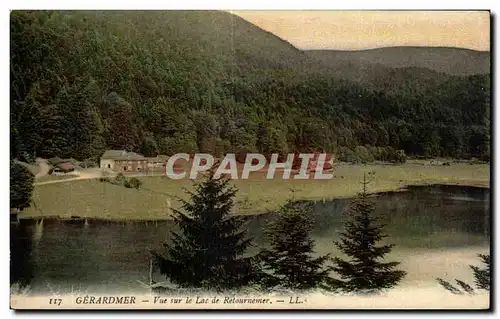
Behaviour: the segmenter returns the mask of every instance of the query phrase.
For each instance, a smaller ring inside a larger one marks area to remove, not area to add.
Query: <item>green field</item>
[[[396,190],[407,185],[421,185],[437,183],[489,187],[490,179],[490,165],[483,164],[454,163],[450,166],[434,165],[424,165],[423,162],[414,161],[401,165],[353,165],[343,164],[335,166],[335,177],[330,180],[285,180],[279,179],[267,180],[260,176],[254,176],[249,180],[238,180],[232,181],[238,189],[235,213],[242,214],[259,213],[275,209],[289,199],[321,200],[354,196],[363,187],[360,183],[365,172],[373,172],[373,180],[367,189],[372,192]],[[35,186],[33,198],[35,204],[21,214],[21,218],[45,216],[69,217],[74,216],[111,219],[168,219],[172,208],[179,208],[178,197],[187,198],[183,188],[192,189],[191,180],[172,180],[166,177],[142,177],[143,184],[140,190],[127,188],[96,180],[80,180]]]

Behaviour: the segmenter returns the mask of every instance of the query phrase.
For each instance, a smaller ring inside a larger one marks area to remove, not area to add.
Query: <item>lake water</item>
[[[86,224],[65,222],[58,220],[45,220],[41,223],[31,220],[21,220],[20,224],[11,224],[11,281],[19,281],[30,286],[32,294],[66,293],[133,292],[147,292],[137,281],[149,282],[149,250],[160,250],[174,226],[172,221],[144,222],[128,222],[90,221]],[[401,285],[426,287],[435,286],[435,277],[452,279],[458,277],[473,282],[468,265],[475,262],[476,253],[489,252],[490,228],[490,190],[482,188],[435,185],[422,187],[409,187],[407,191],[378,194],[374,199],[376,204],[376,213],[380,215],[387,225],[385,229],[389,237],[385,240],[396,245],[389,259],[402,261],[401,267],[409,273]],[[315,226],[313,233],[317,252],[338,254],[331,241],[338,239],[338,232],[342,230],[342,220],[350,199],[341,199],[330,201],[312,203]],[[274,214],[263,214],[250,217],[249,235],[255,238],[253,251],[267,244],[261,229]],[[161,280],[160,275],[155,272],[156,279]]]

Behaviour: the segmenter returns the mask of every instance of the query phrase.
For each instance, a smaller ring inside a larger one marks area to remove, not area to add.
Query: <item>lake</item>
[[[11,280],[29,284],[32,294],[125,292],[147,292],[137,281],[148,282],[150,264],[149,251],[161,249],[174,226],[172,221],[140,222],[89,221],[85,223],[75,223],[53,219],[46,219],[41,222],[33,220],[22,220],[17,224],[11,224]],[[388,259],[402,261],[401,268],[409,273],[401,284],[405,286],[431,287],[436,285],[435,278],[453,279],[457,277],[472,282],[472,275],[467,265],[478,262],[475,254],[489,252],[490,230],[490,190],[486,188],[434,185],[409,187],[404,191],[377,194],[374,198],[377,213],[386,224],[385,231],[389,236],[385,242],[396,244]],[[332,242],[337,239],[350,199],[339,199],[330,201],[311,203],[315,224],[312,236],[316,241],[316,252],[321,253],[339,254]],[[268,213],[249,217],[249,235],[255,238],[251,252],[267,245],[262,229],[274,215]],[[155,272],[155,278],[161,282],[161,276]]]

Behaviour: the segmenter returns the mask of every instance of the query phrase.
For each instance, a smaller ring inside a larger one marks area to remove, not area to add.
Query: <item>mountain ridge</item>
[[[372,51],[380,50],[385,49],[390,49],[394,48],[395,49],[399,48],[416,49],[422,48],[431,49],[445,49],[470,51],[482,53],[490,53],[490,50],[479,50],[468,48],[463,47],[441,46],[429,46],[419,45],[421,46],[413,45],[393,45],[395,46],[390,46],[378,47],[362,49],[341,49],[329,48],[331,49],[324,48],[320,48],[316,49],[312,48],[304,49],[299,50],[306,51],[330,51],[349,52]]]
[[[313,58],[332,65],[341,61],[361,64],[368,63],[378,64],[393,68],[412,67],[424,67],[442,73],[453,75],[464,75],[483,74],[490,73],[490,51],[481,51],[465,48],[426,46],[394,46],[360,50],[306,50],[307,54]]]

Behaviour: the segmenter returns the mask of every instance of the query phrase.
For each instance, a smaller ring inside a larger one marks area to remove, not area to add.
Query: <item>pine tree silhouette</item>
[[[311,238],[310,233],[313,227],[313,221],[309,210],[295,206],[289,202],[281,208],[276,219],[271,222],[265,230],[265,234],[270,242],[270,249],[263,249],[259,254],[259,258],[262,263],[262,283],[266,288],[280,287],[297,290],[316,288],[326,288],[330,279],[328,275],[331,268],[324,266],[325,262],[329,259],[329,255],[314,258],[314,240]]]
[[[456,283],[466,292],[470,294],[474,293],[474,289],[468,284],[463,281],[459,280],[460,279],[455,279]]]
[[[382,233],[383,225],[380,224],[378,218],[374,216],[374,204],[370,199],[366,189],[368,182],[365,174],[363,182],[363,190],[352,203],[348,212],[349,218],[344,224],[344,230],[341,234],[340,242],[334,242],[337,247],[351,259],[347,261],[338,257],[334,258],[334,265],[333,269],[339,274],[342,283],[341,288],[347,291],[374,291],[394,287],[405,276],[406,272],[394,269],[401,263],[397,262],[382,262],[381,259],[393,249],[394,245],[387,245],[377,246],[377,242],[388,236]]]
[[[443,279],[438,277],[437,279],[436,277],[437,282],[444,288],[450,292],[454,294],[463,294],[463,292],[461,290],[457,288],[447,281],[443,280]]]
[[[489,253],[488,255],[478,254],[478,255],[482,261],[486,266],[486,268],[480,268],[471,264],[470,267],[473,271],[473,273],[475,280],[476,288],[485,290],[490,291],[490,281],[491,259]],[[442,287],[451,292],[455,294],[464,294],[461,290],[457,288],[447,281],[446,281],[441,278],[436,278],[436,280]],[[461,280],[455,279],[456,282],[466,293],[471,294],[475,293],[474,289],[468,284]]]
[[[251,243],[251,239],[246,238],[246,230],[241,229],[246,220],[242,217],[230,216],[231,210],[234,204],[236,189],[229,186],[229,179],[214,179],[215,168],[196,185],[194,192],[188,192],[191,201],[182,201],[185,213],[174,209],[174,221],[180,227],[180,232],[172,232],[173,239],[171,244],[165,244],[167,252],[165,256],[154,252],[161,273],[167,277],[172,282],[182,287],[188,287],[221,290],[240,287],[248,285],[254,274],[252,267],[251,258],[242,256]]]
[[[470,265],[470,266],[473,271],[476,286],[478,289],[489,290],[490,290],[490,279],[491,263],[491,259],[489,253],[488,255],[478,254],[478,255],[482,261],[486,266],[486,268],[482,268],[482,269],[476,266],[472,265]]]

